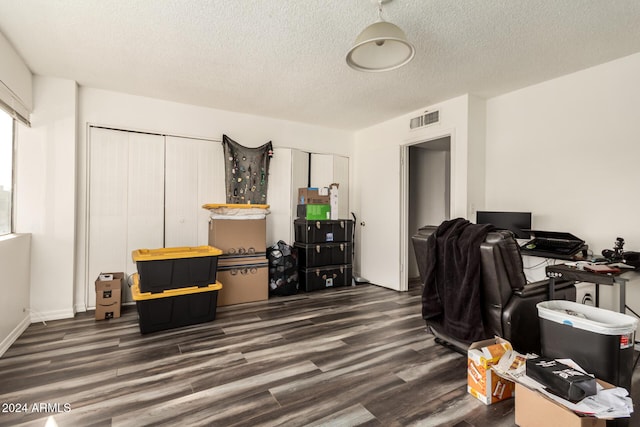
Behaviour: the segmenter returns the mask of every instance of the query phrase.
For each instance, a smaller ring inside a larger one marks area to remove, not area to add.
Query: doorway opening
[[[411,238],[419,228],[428,225],[437,225],[450,218],[451,212],[451,136],[447,135],[439,138],[420,142],[406,147],[405,175],[407,184],[404,189],[406,197],[406,233],[403,245],[406,255],[403,261],[403,269],[405,273],[403,283],[409,284],[419,280],[419,273]]]

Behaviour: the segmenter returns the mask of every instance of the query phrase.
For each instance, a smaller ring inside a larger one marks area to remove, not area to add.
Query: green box
[[[329,204],[299,204],[297,208],[297,213],[299,218],[310,220],[329,220],[330,218],[331,208]]]

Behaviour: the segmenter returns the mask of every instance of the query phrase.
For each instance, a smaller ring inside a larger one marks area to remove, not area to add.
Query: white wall
[[[30,307],[30,235],[8,235],[0,237],[0,271],[2,275],[0,282],[0,339],[0,357],[30,323],[29,312],[22,310]],[[0,98],[12,108],[19,107],[15,102],[21,103],[29,111],[32,107],[32,74],[21,58],[1,33],[0,36]],[[21,124],[16,127],[17,139],[24,128]],[[17,178],[15,186],[20,182]]]
[[[0,88],[0,94],[3,94],[2,98],[6,101],[5,96],[9,97],[10,92],[17,97],[16,101],[20,102],[26,109],[30,111],[33,105],[32,90],[32,74],[22,59],[4,36],[0,32],[0,58],[3,58],[0,62],[0,86],[3,85],[11,91],[9,92],[5,91],[4,88]],[[7,102],[11,107],[15,107],[11,102]]]
[[[0,320],[0,357],[30,324],[29,312],[24,309],[29,309],[30,299],[30,270],[29,265],[30,235],[26,234],[20,235],[0,236],[0,272],[2,272],[2,280],[0,280]]]
[[[469,95],[468,100],[468,141],[467,166],[468,170],[467,183],[468,186],[467,191],[468,198],[467,203],[468,209],[465,217],[471,221],[475,221],[476,211],[483,209],[485,203],[486,183],[486,166],[485,162],[486,152],[486,101],[477,97]]]
[[[76,161],[76,103],[77,87],[74,81],[37,76],[34,79],[34,110],[31,118],[32,128],[21,127],[17,138],[16,193],[16,232],[32,233],[31,252],[31,289],[30,308],[41,315],[31,318],[36,321],[43,319],[48,320],[71,317],[74,313],[73,294],[75,249]]]
[[[356,132],[355,137],[353,204],[356,214],[367,223],[365,227],[357,226],[356,241],[356,271],[373,283],[399,290],[404,286],[401,282],[401,258],[408,258],[408,242],[401,224],[401,216],[406,214],[403,201],[408,194],[408,189],[401,186],[400,146],[451,135],[451,217],[466,217],[478,200],[484,200],[484,194],[475,194],[483,187],[476,183],[485,177],[474,175],[481,171],[481,167],[469,168],[469,143],[484,143],[484,138],[469,134],[469,115],[481,111],[482,101],[465,95],[425,109],[440,109],[440,124],[415,131],[409,131],[409,119],[424,112],[420,110]],[[400,195],[403,190],[407,195]]]
[[[349,132],[275,119],[212,109],[164,101],[91,88],[81,87],[79,91],[78,144],[78,226],[75,298],[77,311],[85,310],[84,303],[86,299],[85,288],[87,283],[93,283],[93,279],[88,277],[85,269],[86,233],[86,167],[87,123],[131,130],[138,130],[182,136],[221,140],[223,133],[247,147],[256,147],[272,140],[274,148],[285,147],[320,153],[332,153],[349,157],[353,156],[353,134]],[[273,165],[283,164],[274,158]],[[225,200],[212,200],[211,203],[221,203]],[[280,224],[277,228],[281,229],[288,226]],[[224,168],[223,164],[211,166]]]
[[[612,247],[617,236],[626,239],[625,249],[640,251],[640,227],[638,222],[640,203],[638,186],[640,182],[640,118],[638,107],[640,103],[640,53],[487,100],[486,197],[486,209],[532,211],[532,227],[543,230],[568,231],[584,239],[595,254]],[[640,291],[637,286],[629,286],[628,302],[635,311],[640,311]]]

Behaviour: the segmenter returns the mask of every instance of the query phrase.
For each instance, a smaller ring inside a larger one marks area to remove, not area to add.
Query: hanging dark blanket
[[[267,204],[268,177],[270,160],[273,154],[272,144],[269,142],[257,148],[244,147],[224,134],[222,144],[224,149],[225,163],[226,203],[235,204]]]
[[[480,245],[484,240],[488,232],[495,228],[491,225],[476,225],[463,218],[459,218],[443,222],[427,240],[425,281],[422,298],[422,315],[425,320],[434,320],[441,324],[445,332],[455,338],[470,342],[485,338],[481,307]]]

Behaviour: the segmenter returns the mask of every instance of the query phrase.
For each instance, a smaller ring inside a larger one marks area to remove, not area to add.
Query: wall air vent
[[[439,123],[439,110],[435,110],[433,111],[428,111],[421,115],[417,117],[410,119],[410,129],[412,130]]]

